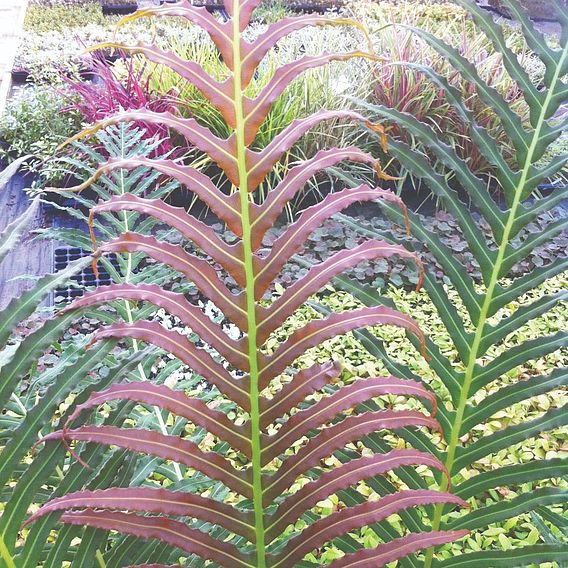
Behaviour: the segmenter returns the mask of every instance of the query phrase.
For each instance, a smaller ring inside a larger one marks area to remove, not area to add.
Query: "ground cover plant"
[[[255,191],[285,151],[314,125],[331,118],[366,123],[385,139],[382,129],[353,111],[320,111],[285,128],[264,149],[250,149],[273,102],[295,75],[330,61],[354,58],[377,59],[371,52],[359,51],[308,56],[278,69],[262,91],[250,99],[247,87],[261,58],[286,34],[309,25],[329,25],[330,20],[314,16],[283,20],[249,44],[242,36],[257,3],[235,0],[225,6],[231,18],[223,24],[188,3],[139,12],[133,18],[174,15],[198,22],[211,34],[230,72],[225,83],[216,82],[194,63],[149,45],[121,46],[125,51],[140,51],[151,61],[165,61],[198,85],[232,128],[229,139],[219,139],[196,121],[145,109],[124,111],[80,133],[77,140],[109,126],[131,122],[168,125],[219,164],[233,188],[225,195],[201,172],[168,159],[149,159],[143,156],[112,159],[103,164],[84,187],[104,176],[148,166],[177,180],[195,192],[235,235],[231,243],[222,240],[206,225],[182,210],[139,194],[120,192],[91,208],[91,220],[100,215],[138,213],[163,222],[199,247],[216,266],[171,244],[133,230],[96,245],[95,258],[110,253],[141,253],[182,273],[233,324],[231,336],[182,295],[158,284],[135,284],[131,279],[89,292],[52,320],[61,323],[101,304],[145,303],[165,310],[198,335],[201,345],[162,325],[146,310],[149,319],[113,321],[94,311],[104,321],[91,338],[90,345],[127,341],[155,344],[187,364],[216,390],[216,404],[208,406],[203,398],[148,381],[119,382],[83,400],[63,421],[62,428],[43,436],[44,452],[62,452],[72,441],[94,443],[72,449],[83,463],[98,469],[88,453],[106,445],[177,462],[210,478],[203,494],[128,484],[131,470],[120,450],[111,460],[121,468],[113,488],[98,490],[117,470],[99,469],[87,489],[68,493],[77,480],[69,474],[56,489],[56,499],[50,499],[26,521],[32,528],[14,561],[15,517],[11,517],[3,554],[5,563],[31,565],[43,561],[45,536],[58,518],[69,527],[61,530],[56,547],[48,548],[46,565],[69,558],[68,546],[79,527],[88,527],[72,561],[80,565],[94,556],[100,565],[132,564],[131,538],[106,551],[105,530],[155,540],[175,548],[160,547],[160,563],[193,554],[223,566],[266,567],[308,565],[301,560],[316,550],[337,538],[347,543],[346,554],[332,563],[334,567],[387,563],[424,548],[462,538],[467,531],[428,531],[422,522],[411,522],[408,534],[399,535],[385,519],[396,513],[407,519],[409,509],[439,503],[461,507],[463,500],[435,489],[399,490],[380,475],[403,466],[441,467],[428,452],[391,448],[379,431],[404,428],[438,429],[433,394],[413,381],[400,380],[394,376],[339,383],[340,366],[332,363],[317,365],[294,374],[291,365],[303,351],[329,338],[364,325],[399,325],[424,340],[412,318],[383,306],[339,313],[308,324],[276,344],[269,338],[301,305],[336,273],[367,259],[397,255],[421,265],[405,248],[373,239],[352,250],[344,250],[312,271],[273,302],[263,300],[267,288],[291,255],[301,248],[303,240],[326,217],[355,201],[388,200],[399,207],[404,205],[392,193],[364,185],[329,196],[318,206],[308,209],[268,253],[260,252],[263,236],[296,191],[318,170],[347,160],[371,163],[381,177],[386,177],[375,158],[353,147],[325,149],[296,167],[264,198],[255,203]],[[124,418],[111,425],[85,420],[97,407],[116,400],[158,407],[208,431],[203,446],[185,437],[137,427],[120,428]],[[43,483],[45,462],[35,459],[12,493],[21,514],[24,485]],[[320,499],[340,491],[347,506],[326,516],[309,513]],[[373,399],[397,393],[416,402],[414,411],[379,407]],[[369,550],[346,534],[370,525],[384,543]],[[371,475],[381,499],[368,501],[353,486]],[[369,451],[353,452],[343,448],[365,435],[370,441]],[[269,398],[264,392],[281,375],[288,378],[284,387]],[[231,293],[220,278],[223,270],[233,278],[241,293]],[[333,452],[342,454],[341,463],[321,462]],[[305,512],[309,526],[294,526]],[[311,400],[312,393],[327,390],[328,396]],[[354,22],[338,20],[333,25],[359,25]],[[14,444],[20,452],[26,447],[15,437]],[[418,475],[412,467],[400,475]],[[300,476],[303,489],[294,486]]]
[[[345,246],[352,248],[362,243],[366,239],[362,231],[393,232],[399,242],[413,239],[405,234],[404,227],[392,228],[392,222],[381,216],[358,214],[351,212],[348,217],[356,222],[348,225],[340,220],[333,218],[325,222],[308,237],[298,261],[290,260],[276,282],[285,286],[307,270],[306,263],[318,264]],[[483,282],[479,265],[460,229],[457,219],[446,211],[441,210],[432,215],[415,214],[416,218],[425,229],[438,235],[441,242],[463,266],[476,284]],[[348,273],[359,282],[382,291],[386,290],[389,284],[412,291],[417,283],[417,272],[398,258],[391,258],[368,262],[355,268]],[[525,275],[535,269],[545,267],[568,256],[568,236],[564,231],[547,241],[537,246],[511,269],[508,277],[515,278]],[[514,241],[514,246],[519,246],[533,235],[541,232],[560,218],[564,211],[561,207],[550,212],[541,214],[519,232]],[[439,282],[449,284],[443,268],[425,244],[412,241],[414,251]],[[476,218],[475,222],[481,234],[490,239],[491,228]],[[273,242],[285,229],[279,226],[272,229],[268,235],[268,242]]]
[[[97,2],[91,2],[74,5],[55,4],[50,6],[34,4],[31,4],[26,12],[24,23],[24,30],[39,33],[57,31],[62,31],[68,28],[82,27],[88,24],[106,24],[108,21],[103,15],[101,4]]]

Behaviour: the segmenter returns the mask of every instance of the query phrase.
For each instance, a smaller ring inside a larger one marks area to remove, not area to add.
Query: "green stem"
[[[15,563],[6,545],[2,535],[0,535],[0,556],[5,563],[7,568],[17,568]]]
[[[248,353],[250,369],[250,399],[253,494],[257,561],[256,568],[266,568],[265,534],[261,454],[259,391],[259,373],[257,345],[257,332],[255,290],[255,275],[251,233],[248,173],[246,161],[245,124],[243,112],[244,103],[241,77],[240,20],[240,0],[233,0],[233,37],[235,128],[236,145],[239,180],[239,192],[242,228],[242,238],[246,284],[245,288],[247,317]]]
[[[99,566],[99,568],[106,568],[106,564],[103,557],[101,552],[97,549],[95,556],[98,564]]]
[[[475,368],[482,339],[483,339],[488,318],[488,314],[494,299],[495,292],[498,282],[503,260],[508,248],[510,235],[516,220],[517,211],[521,203],[521,196],[531,168],[534,154],[537,148],[547,112],[555,91],[555,87],[560,78],[560,71],[568,55],[568,46],[566,46],[556,70],[556,72],[544,102],[538,122],[535,128],[522,173],[515,191],[514,198],[510,208],[488,286],[481,309],[469,355],[467,366],[453,424],[446,457],[445,464],[452,477],[454,474],[453,469],[465,412],[470,395],[471,386],[475,377]],[[436,531],[440,529],[444,506],[437,504],[431,530]],[[431,568],[434,551],[431,547],[427,552],[425,556],[424,568]],[[439,488],[443,491],[449,488],[449,481],[444,477]]]

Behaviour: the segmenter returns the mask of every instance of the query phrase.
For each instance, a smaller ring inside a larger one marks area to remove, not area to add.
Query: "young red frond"
[[[148,158],[140,157],[139,158],[117,159],[112,159],[100,166],[90,179],[80,186],[68,189],[67,191],[80,191],[110,172],[122,169],[131,170],[140,167],[152,168],[178,181],[190,191],[194,193],[238,236],[242,236],[242,221],[240,215],[240,205],[234,196],[228,196],[221,192],[206,175],[192,167],[183,165],[171,160],[158,159],[154,160]],[[104,211],[108,201],[97,204],[90,212],[91,217],[100,211]],[[117,201],[124,196],[116,196]]]
[[[181,294],[168,291],[155,284],[115,284],[117,285],[102,286],[84,295],[62,310],[62,313],[72,310],[110,302],[121,299],[138,302],[143,301],[164,309],[169,314],[178,318],[186,326],[190,328],[209,344],[214,344],[221,355],[229,362],[236,367],[248,371],[248,360],[246,356],[246,342],[241,339],[232,339],[221,330],[220,326],[214,323],[205,315],[201,309],[191,303]]]
[[[330,564],[330,568],[381,568],[392,562],[400,559],[420,550],[453,542],[467,536],[468,531],[463,530],[461,531],[435,531],[427,533],[421,533],[411,534],[382,545],[374,549],[363,549],[345,556],[345,557]]]
[[[182,247],[157,240],[153,237],[144,236],[136,233],[125,233],[119,237],[103,244],[96,250],[96,255],[112,252],[122,252],[126,253],[141,252],[158,261],[168,265],[184,275],[188,281],[192,282],[233,322],[246,331],[246,314],[243,296],[232,294],[213,267],[206,261],[184,251]]]
[[[324,473],[316,480],[306,484],[303,488],[285,499],[273,515],[268,516],[266,521],[268,540],[271,541],[281,535],[289,525],[294,523],[307,511],[331,495],[352,486],[365,479],[386,473],[402,466],[415,466],[424,465],[439,470],[447,476],[448,472],[440,461],[429,454],[413,450],[394,450],[384,455],[378,454],[353,460],[331,471]]]
[[[141,516],[133,514],[86,509],[85,511],[65,513],[62,517],[62,521],[67,524],[97,528],[105,530],[115,530],[145,539],[157,539],[180,549],[190,554],[196,554],[206,560],[211,560],[227,568],[256,568],[254,556],[242,553],[233,545],[213,538],[199,530],[188,528],[185,523],[164,517]]]
[[[204,428],[222,440],[228,442],[233,448],[237,449],[250,459],[251,455],[250,440],[250,426],[240,426],[231,421],[224,413],[212,409],[204,401],[186,396],[183,392],[175,391],[164,385],[156,385],[146,382],[135,382],[124,384],[117,384],[102,392],[92,394],[86,402],[79,405],[66,421],[65,429],[86,410],[95,408],[107,402],[115,400],[127,400],[159,407],[189,420],[195,424]]]
[[[207,352],[195,346],[187,337],[176,331],[167,330],[160,323],[141,320],[131,324],[114,324],[106,327],[102,327],[94,333],[91,343],[110,337],[121,339],[126,338],[135,339],[161,348],[174,355],[216,387],[225,395],[246,410],[250,409],[249,384],[249,377],[236,379],[218,362]]]
[[[416,322],[410,317],[386,306],[377,306],[379,307],[366,308],[339,313],[334,313],[325,319],[312,321],[305,326],[297,330],[271,355],[259,354],[259,389],[264,390],[272,379],[281,373],[298,357],[308,349],[315,346],[328,339],[362,327],[378,325],[392,325],[406,329],[417,336],[421,340],[423,351],[425,347],[423,334]]]
[[[92,442],[110,446],[116,446],[148,455],[152,455],[179,463],[195,469],[214,479],[220,481],[233,491],[248,498],[252,498],[252,481],[250,472],[235,469],[230,462],[214,452],[204,452],[193,442],[174,436],[165,435],[158,432],[142,429],[128,428],[120,428],[109,426],[84,426],[75,429],[53,432],[44,437],[41,441],[45,442],[53,440],[68,440]]]
[[[285,459],[282,465],[276,473],[266,476],[264,502],[267,507],[277,497],[290,488],[297,478],[319,464],[320,460],[349,443],[356,441],[373,432],[383,429],[393,430],[413,426],[421,426],[440,431],[440,425],[436,420],[417,411],[379,411],[350,416],[331,426],[319,430],[317,435],[313,437],[295,454]]]
[[[234,507],[199,495],[183,492],[174,492],[159,488],[114,488],[102,490],[79,491],[54,499],[27,520],[26,525],[48,514],[57,511],[77,509],[97,509],[149,513],[157,515],[170,515],[180,517],[191,517],[200,518],[208,522],[216,524],[220,523],[224,529],[244,537],[249,541],[254,542],[254,520],[250,513],[240,511]]]
[[[258,312],[259,330],[259,342],[262,342],[276,329],[302,304],[312,295],[316,293],[336,276],[356,266],[365,261],[396,256],[411,260],[422,267],[415,254],[410,252],[402,246],[389,244],[385,242],[369,240],[352,249],[341,251],[319,264],[311,268],[305,276],[297,281],[291,286],[267,308],[259,308]],[[264,286],[256,290],[256,298],[261,299],[266,288],[266,283],[259,281],[259,285],[264,284]]]
[[[101,204],[92,210],[96,213],[106,212],[133,211],[152,216],[180,232],[188,241],[192,242],[215,261],[221,265],[236,281],[240,286],[244,286],[244,267],[242,247],[241,241],[231,246],[224,242],[210,226],[188,214],[180,207],[174,207],[158,199],[147,199],[130,194],[116,196]]]
[[[409,490],[386,496],[375,502],[369,502],[339,511],[330,515],[306,528],[299,536],[289,541],[284,552],[279,555],[268,565],[272,568],[286,568],[294,565],[298,562],[309,552],[320,547],[326,542],[368,524],[379,522],[394,514],[411,507],[441,503],[462,505],[466,504],[459,498],[443,492],[423,490]]]

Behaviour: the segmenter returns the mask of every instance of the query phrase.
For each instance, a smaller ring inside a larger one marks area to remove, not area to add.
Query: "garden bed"
[[[26,19],[26,35],[13,74],[18,83],[25,82],[29,87],[13,100],[4,124],[3,156],[12,159],[29,151],[48,158],[57,145],[76,130],[81,119],[90,122],[113,110],[113,99],[123,107],[152,105],[156,108],[168,108],[169,93],[176,90],[190,103],[180,111],[207,120],[207,113],[198,92],[185,86],[171,76],[159,75],[146,81],[124,58],[127,54],[106,50],[97,56],[94,73],[92,61],[79,56],[86,45],[111,39],[118,17],[104,15],[100,4],[86,1],[64,7],[52,2],[49,6],[31,4]],[[453,111],[420,74],[407,78],[405,91],[401,90],[400,78],[391,68],[385,67],[374,92],[364,86],[370,78],[352,66],[349,77],[351,84],[362,85],[359,95],[371,101],[397,107],[445,131],[451,145],[460,144],[465,135]],[[452,4],[417,4],[410,12],[391,3],[352,5],[346,12],[366,21],[372,32],[394,18],[424,26],[435,31],[444,29],[448,38],[455,39],[450,23],[464,17],[463,11]],[[468,258],[468,251],[454,221],[444,213],[435,216],[435,204],[428,187],[417,180],[405,179],[400,182],[381,182],[382,186],[400,193],[411,208],[427,215],[425,223],[442,234],[444,242],[461,258],[471,275],[479,280],[479,267]],[[211,56],[210,47],[201,35],[192,35],[187,45],[181,45],[177,38],[186,29],[178,23],[166,25],[161,21],[155,22],[152,29],[143,21],[121,31],[118,39],[130,44],[139,40],[150,42],[157,32],[159,43],[165,47],[174,46],[182,56],[195,54],[196,49],[216,73],[221,68]],[[348,36],[314,27],[314,32],[289,43],[290,54],[301,53],[306,49],[316,51],[329,42],[335,42],[338,48],[354,49],[358,45]],[[319,261],[343,242],[358,242],[355,234],[333,223],[310,241],[310,258]],[[410,286],[414,283],[402,265],[394,268],[380,262],[376,267],[359,270],[358,278],[367,283],[381,286],[388,282]],[[336,75],[324,74],[308,80],[323,84],[319,100],[314,99],[311,110],[344,106],[341,88],[337,94]],[[526,269],[542,266],[564,257],[565,236],[559,234],[547,250],[538,248],[525,265],[514,268],[519,276]],[[478,56],[482,70],[495,81],[495,87],[510,94],[512,105],[519,105],[519,113],[526,113],[519,92],[511,89],[496,61]],[[424,48],[399,51],[398,44],[404,45],[406,35],[392,32],[392,36],[377,40],[393,60],[432,57]],[[317,196],[334,189],[335,180],[321,177],[313,180],[294,207],[302,208],[316,201]],[[279,128],[306,113],[310,109],[293,108],[303,87],[299,87],[297,97],[292,92],[282,107],[286,113],[276,117],[271,128]],[[479,173],[493,175],[489,165],[483,162],[475,147],[465,143],[462,148],[464,159]],[[291,153],[288,159],[294,162],[309,154],[315,140],[305,136]],[[503,131],[481,104],[477,111],[498,139]],[[332,126],[329,130],[317,133],[330,138],[339,134],[346,146],[352,141],[341,128]],[[260,11],[261,18],[272,10],[297,9],[297,2],[284,5],[268,5]],[[63,178],[50,176],[49,170],[37,183],[61,184]],[[386,220],[362,218],[364,224],[378,223],[377,228],[388,229]],[[371,137],[364,143],[371,152],[378,151],[378,145]],[[536,232],[549,222],[542,218],[532,229]],[[98,85],[90,87],[82,83],[94,77]],[[472,34],[470,42],[479,51],[478,40]],[[259,33],[265,28],[258,22],[252,33]],[[101,96],[104,89],[113,91],[112,97]],[[393,131],[391,135],[399,135],[407,143],[404,133]],[[396,164],[390,166],[389,173],[397,174]],[[321,239],[324,233],[327,241],[323,251]],[[354,138],[366,137],[364,133],[355,132]],[[84,97],[84,102],[76,105],[77,97]],[[71,183],[73,176],[66,176],[65,184]],[[26,129],[17,128],[20,123],[26,123]],[[459,182],[451,183],[460,192]],[[465,55],[471,57],[464,42]],[[49,31],[53,21],[57,29]],[[563,151],[561,141],[557,152]],[[480,229],[487,235],[487,227]],[[315,7],[326,5],[318,2]]]

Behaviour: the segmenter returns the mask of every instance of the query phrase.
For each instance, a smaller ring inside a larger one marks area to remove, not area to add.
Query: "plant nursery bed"
[[[13,69],[11,72],[12,82],[16,85],[23,85],[27,83],[33,83],[35,82],[34,78],[32,74],[29,70],[25,69]],[[93,81],[95,76],[94,71],[86,66],[79,71],[79,75],[82,80],[88,82]],[[105,53],[105,59],[111,63],[115,62],[120,56],[117,56],[113,58],[108,58]]]

